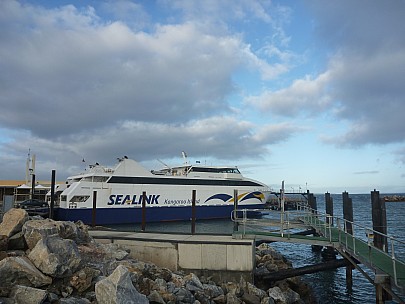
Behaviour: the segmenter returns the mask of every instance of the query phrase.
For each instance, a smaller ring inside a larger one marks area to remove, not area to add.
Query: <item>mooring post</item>
[[[93,191],[93,197],[92,214],[92,227],[95,227],[96,225],[96,209],[97,195],[97,191]]]
[[[35,174],[32,174],[32,178],[31,189],[31,202],[35,197],[34,198],[35,193],[35,182],[36,184],[35,178]]]
[[[333,226],[333,199],[328,191],[325,194],[325,201],[326,215],[327,213],[326,219],[326,223],[328,227]],[[325,261],[326,260],[332,260],[336,259],[336,255],[335,250],[332,246],[328,246],[323,250],[322,255]],[[331,230],[326,231],[330,234]],[[328,236],[331,238],[331,235]]]
[[[141,227],[141,231],[145,231],[146,223],[146,191],[143,191],[142,198],[142,218]]]
[[[379,191],[373,190],[375,191],[371,191],[372,214],[373,230],[379,233],[373,233],[373,245],[377,248],[383,251],[388,252],[387,228],[386,211],[385,203],[384,199],[380,198]],[[382,287],[382,285],[390,286],[390,281],[388,275],[376,273],[375,285],[376,287],[376,303],[385,303],[386,300],[391,300],[392,298]]]
[[[347,193],[346,191],[342,193],[343,203],[343,214],[345,222],[346,232],[351,235],[353,235],[353,224],[352,226],[353,220],[353,207],[352,200],[349,196],[348,191]]]
[[[54,170],[52,170],[51,177],[51,199],[50,204],[49,217],[50,219],[54,219],[54,213],[55,193],[55,179],[56,171]]]
[[[326,214],[330,216],[328,217],[327,218],[327,224],[331,225],[332,227],[333,223],[333,199],[328,191],[327,193],[326,191],[325,196],[325,200]]]
[[[311,212],[316,214],[317,212],[317,205],[316,198],[313,193],[309,193],[308,191],[308,203],[311,209]]]
[[[192,190],[192,215],[191,232],[193,234],[195,234],[195,230],[196,212],[196,190]]]
[[[348,234],[353,235],[353,207],[352,200],[349,196],[348,191],[347,193],[346,191],[342,193],[343,205],[343,210],[344,222],[345,232]],[[353,284],[353,275],[352,277],[353,266],[350,265],[346,267],[346,284],[348,289],[351,289]]]
[[[373,240],[374,246],[388,253],[387,236],[386,238],[387,231],[386,208],[384,199],[381,199],[379,195],[379,191],[373,190],[375,191],[371,191],[372,215],[373,229],[374,230],[380,233],[375,234]]]
[[[238,230],[238,222],[236,221],[238,217],[237,213],[238,205],[238,190],[236,189],[234,189],[234,198],[233,196],[234,202],[234,229],[233,227],[234,232],[237,232]]]

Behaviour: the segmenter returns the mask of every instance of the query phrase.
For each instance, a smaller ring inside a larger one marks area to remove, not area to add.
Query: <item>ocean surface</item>
[[[357,269],[353,270],[353,284],[352,288],[346,288],[345,268],[340,268],[335,270],[315,273],[302,276],[302,280],[309,284],[313,289],[318,299],[319,303],[330,303],[334,304],[347,303],[352,304],[375,303],[375,288]],[[277,250],[293,263],[294,268],[318,263],[322,261],[321,253],[312,251],[311,246],[307,245],[277,242],[270,245]],[[397,238],[405,243],[405,202],[386,202],[387,224],[388,234]],[[353,206],[354,223],[366,227],[372,228],[372,224],[371,201],[370,194],[348,194],[352,198]],[[196,233],[231,234],[233,230],[233,223],[229,220],[211,220],[207,221],[196,221]],[[148,223],[146,227],[146,231],[167,232],[176,232],[191,233],[191,222],[152,223]],[[333,200],[334,216],[343,218],[342,198],[342,194],[332,194]],[[316,194],[318,212],[325,213],[325,207],[324,194]],[[395,249],[396,256],[405,262],[405,244],[396,244]],[[140,225],[135,226],[114,226],[115,229],[131,231],[140,231]],[[366,231],[360,227],[354,226],[354,232],[356,236],[366,238]],[[398,303],[394,301],[386,303]],[[401,299],[405,297],[402,293]],[[380,193],[380,198],[384,195]]]

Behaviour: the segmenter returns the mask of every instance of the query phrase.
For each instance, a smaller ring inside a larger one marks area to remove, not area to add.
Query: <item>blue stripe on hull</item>
[[[140,223],[142,222],[142,208],[96,208],[96,224],[99,225],[125,224]],[[154,207],[146,208],[146,222],[177,221],[190,220],[192,216],[192,210],[191,206],[183,206],[179,207],[174,206],[172,207]],[[65,209],[59,208],[55,210],[56,219],[64,221],[76,221],[80,220],[87,224],[92,224],[92,209],[88,208],[72,209]],[[223,205],[219,206],[196,206],[196,219],[207,219],[230,218],[231,211],[234,209],[233,205]],[[242,206],[238,208],[255,209],[263,208],[264,204],[258,204],[256,205]]]

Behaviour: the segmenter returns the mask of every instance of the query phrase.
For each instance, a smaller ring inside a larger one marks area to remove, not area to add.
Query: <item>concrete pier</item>
[[[172,234],[139,232],[125,232],[98,230],[93,230],[88,232],[97,242],[104,243],[114,243],[122,245],[126,248],[130,249],[130,257],[147,262],[152,262],[158,266],[167,268],[173,271],[182,270],[186,272],[192,272],[199,276],[211,276],[215,282],[239,281],[242,277],[248,282],[253,283],[253,272],[255,265],[255,245],[254,240],[240,240],[232,239],[232,236],[218,235]]]

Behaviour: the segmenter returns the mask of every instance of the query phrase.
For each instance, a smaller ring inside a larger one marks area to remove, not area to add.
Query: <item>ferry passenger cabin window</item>
[[[240,174],[240,171],[236,168],[218,168],[200,167],[192,167],[191,170],[191,172],[197,172],[216,173],[229,173]]]

